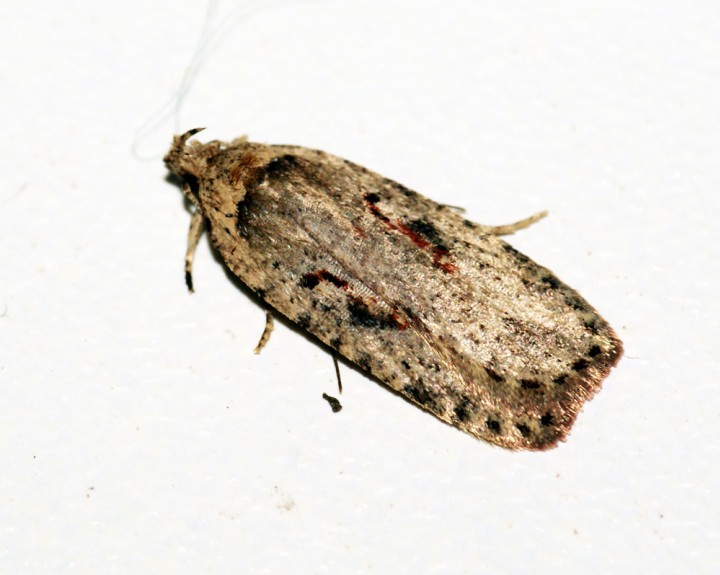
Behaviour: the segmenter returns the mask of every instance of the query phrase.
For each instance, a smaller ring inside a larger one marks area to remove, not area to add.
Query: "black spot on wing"
[[[529,263],[530,259],[507,243],[503,243],[502,247],[506,252],[514,256],[519,261],[522,263]]]
[[[520,384],[523,389],[534,390],[534,389],[538,389],[542,386],[541,385],[538,381],[528,379],[524,379],[520,381]]]
[[[571,294],[569,293],[565,295],[564,300],[567,305],[576,311],[587,312],[588,308],[586,303],[580,296],[576,294]]]
[[[541,418],[540,421],[541,425],[546,427],[551,426],[554,422],[554,417],[550,412],[546,412]]]
[[[502,433],[501,432],[501,426],[499,421],[495,419],[489,417],[486,421],[486,427],[492,432],[496,434]]]
[[[371,361],[372,359],[370,355],[366,353],[360,353],[356,359],[356,363],[363,369],[367,371],[371,371]]]
[[[375,328],[380,326],[381,321],[378,317],[371,313],[367,305],[362,301],[355,299],[350,299],[348,306],[348,311],[350,315],[351,323],[365,327]]]
[[[561,284],[559,280],[554,276],[548,274],[540,278],[541,282],[547,286],[552,289],[558,289]]]
[[[410,384],[403,387],[403,392],[414,401],[420,405],[431,411],[439,412],[436,396],[425,387],[421,379],[414,385]]]
[[[582,358],[574,362],[572,367],[574,371],[579,371],[583,370],[587,368],[589,364],[587,360],[586,360]]]
[[[366,303],[359,299],[352,297],[348,299],[348,311],[351,325],[377,329],[401,328],[397,320],[392,315],[382,312],[375,312],[370,309]]]
[[[596,317],[589,317],[584,320],[584,325],[591,333],[596,334],[600,332],[601,326],[598,321]]]
[[[406,224],[409,229],[427,239],[430,243],[439,248],[447,249],[441,236],[436,227],[430,222],[424,219],[417,219],[410,221]]]
[[[562,374],[558,376],[557,376],[553,379],[553,383],[557,384],[558,385],[563,385],[567,382],[568,376],[568,374]]]
[[[328,282],[340,288],[344,288],[348,285],[346,281],[326,270],[317,270],[319,271],[304,274],[299,283],[300,287],[311,289],[315,288],[322,281]]]
[[[297,156],[290,154],[287,154],[273,158],[264,168],[264,174],[270,179],[286,179],[300,172],[304,172],[304,165]]]
[[[455,406],[454,411],[455,415],[459,422],[464,422],[470,419],[470,414],[472,410],[472,402],[466,397],[461,399],[459,403]]]
[[[485,369],[487,373],[490,378],[491,379],[496,382],[502,382],[503,378],[490,368],[485,368]]]

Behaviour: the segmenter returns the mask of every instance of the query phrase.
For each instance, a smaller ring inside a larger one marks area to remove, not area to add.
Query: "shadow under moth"
[[[199,129],[177,136],[164,160],[170,171],[181,179],[184,193],[193,206],[186,260],[186,279],[192,291],[191,267],[195,249],[207,221],[211,241],[231,271],[270,306],[393,389],[443,421],[484,440],[511,449],[546,450],[565,438],[585,401],[591,398],[622,354],[622,344],[607,322],[574,289],[499,238],[537,221],[544,213],[514,224],[493,227],[473,223],[454,211],[363,167],[324,152],[296,146],[255,144],[242,137],[233,141],[187,142]]]

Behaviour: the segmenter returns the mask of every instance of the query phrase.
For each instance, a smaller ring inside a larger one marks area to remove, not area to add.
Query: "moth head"
[[[206,128],[196,128],[179,135],[175,135],[170,149],[164,158],[164,162],[171,173],[182,181],[184,194],[194,203],[193,196],[197,196],[197,187],[198,177],[204,167],[207,154],[203,153],[205,146],[197,141],[187,145],[188,139]]]
[[[163,159],[168,169],[175,175],[183,179],[187,174],[196,175],[196,167],[193,161],[194,153],[193,155],[191,146],[186,149],[187,140],[206,128],[196,128],[186,132],[181,135],[175,135],[170,149]]]

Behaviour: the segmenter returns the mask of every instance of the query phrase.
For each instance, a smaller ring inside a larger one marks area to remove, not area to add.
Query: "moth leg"
[[[186,284],[190,292],[194,292],[192,277],[192,265],[195,252],[197,246],[203,231],[203,216],[201,211],[197,209],[192,213],[188,236],[188,242],[185,260],[185,276]]]
[[[526,228],[547,216],[549,212],[545,211],[542,211],[522,220],[509,224],[497,226],[483,226],[483,231],[491,235],[495,235],[499,236],[504,235],[509,235]]]
[[[323,392],[322,396],[329,404],[333,413],[336,413],[342,410],[342,406],[340,402],[335,398]]]
[[[339,365],[336,351],[332,349],[332,356],[334,364],[336,375],[338,386],[338,390],[341,395],[342,393],[342,383],[340,373]]]
[[[259,341],[255,349],[254,348],[254,353],[259,354],[266,344],[269,339],[270,335],[274,328],[274,320],[272,314],[267,310],[265,311],[266,317],[266,321],[264,329]]]

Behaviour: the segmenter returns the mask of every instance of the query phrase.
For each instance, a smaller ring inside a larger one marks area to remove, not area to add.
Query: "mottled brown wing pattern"
[[[604,320],[579,295],[549,272],[490,233],[490,228],[467,221],[453,211],[360,166],[326,153],[294,146],[269,146],[244,142],[193,144],[184,149],[178,141],[168,157],[171,169],[186,179],[195,177],[193,193],[204,216],[209,220],[212,241],[231,270],[274,308],[397,391],[450,424],[489,441],[510,448],[540,449],[550,447],[566,436],[584,401],[593,395],[622,352],[620,342]]]

